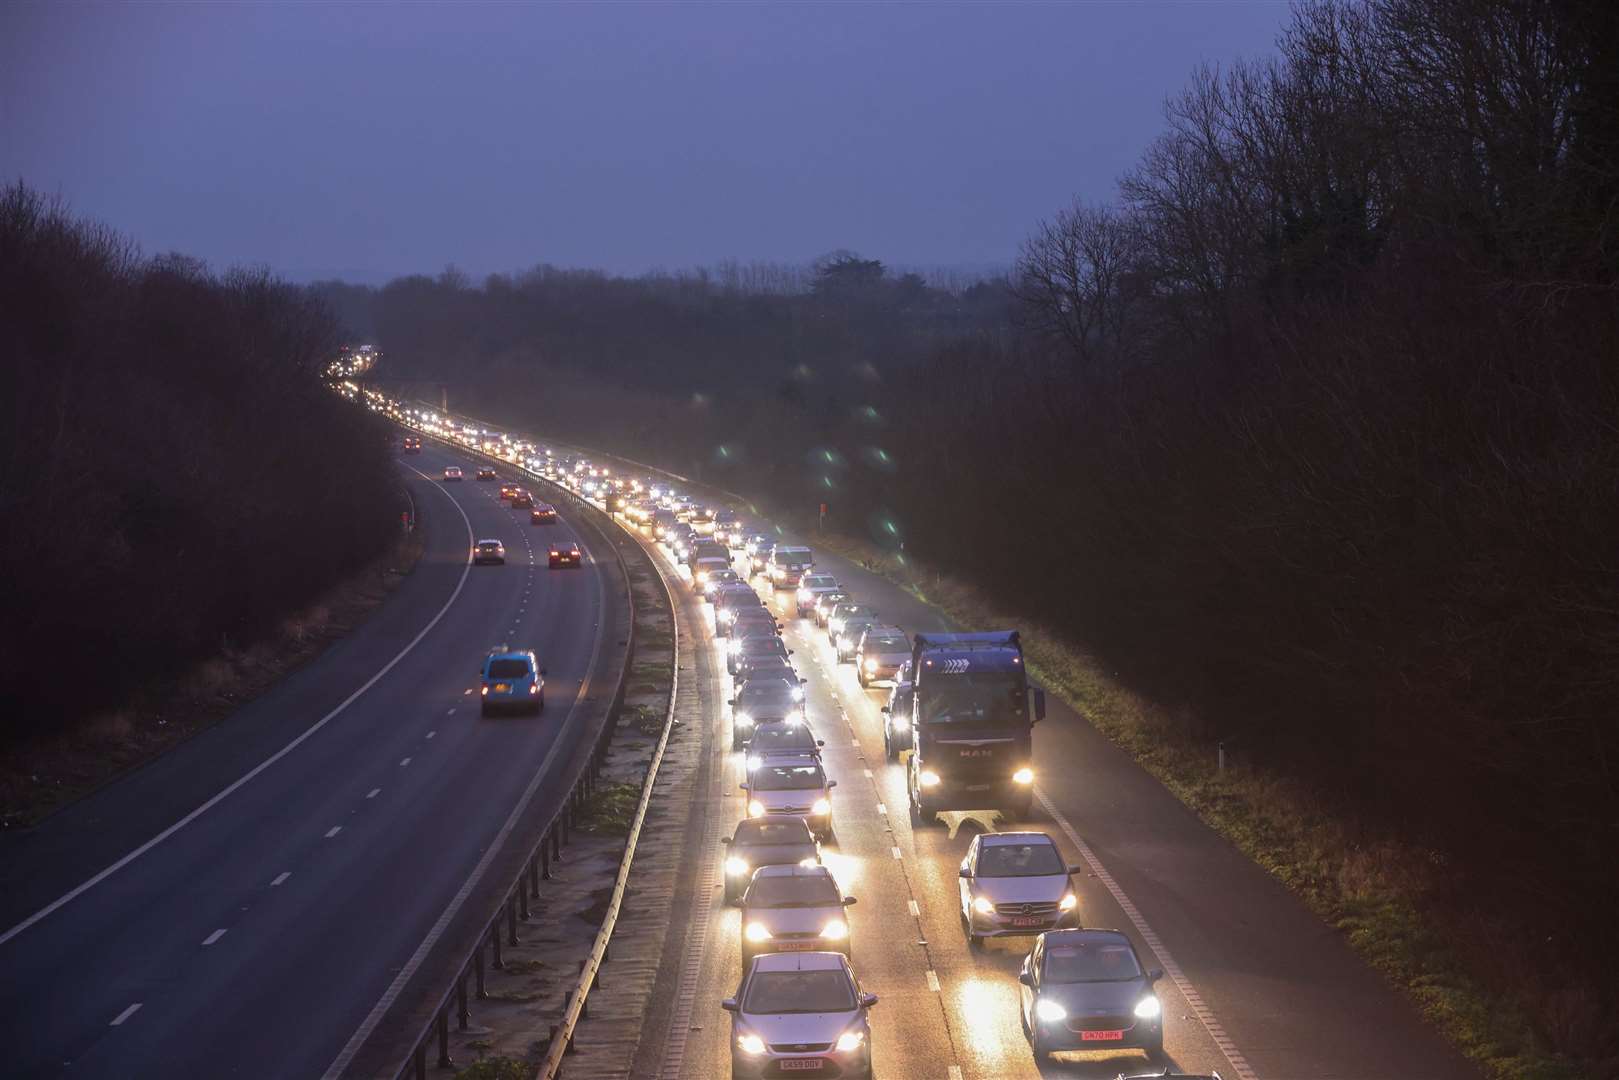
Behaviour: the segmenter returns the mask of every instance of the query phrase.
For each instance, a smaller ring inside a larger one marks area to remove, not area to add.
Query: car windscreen
[[[839,968],[807,971],[759,972],[749,979],[745,996],[741,1004],[743,1012],[754,1014],[793,1014],[845,1012],[854,1010],[856,1006],[852,985],[846,973]]]
[[[983,727],[1018,727],[1025,722],[1026,686],[1019,672],[971,671],[945,674],[936,667],[923,670],[920,719],[927,723],[951,723]]]
[[[485,551],[494,551],[499,549],[501,545],[497,542],[485,541],[478,544],[478,549]]]
[[[1022,877],[1060,875],[1066,873],[1066,867],[1054,846],[1043,841],[1024,844],[1004,843],[981,845],[976,871],[979,877]]]
[[[1131,947],[1126,943],[1115,941],[1076,941],[1050,945],[1045,949],[1044,981],[1052,983],[1067,983],[1134,980],[1142,977],[1142,972]]]
[[[516,659],[497,659],[490,662],[489,673],[489,678],[500,679],[518,678],[525,676],[529,673],[529,666],[526,660]]]
[[[815,907],[836,906],[841,904],[841,897],[831,878],[823,874],[807,875],[773,875],[756,877],[752,882],[746,894],[745,905],[751,907]]]
[[[764,791],[802,790],[821,789],[825,784],[825,777],[821,767],[810,765],[765,765],[755,772],[752,781],[753,789]]]
[[[812,837],[806,823],[800,819],[784,821],[769,821],[749,819],[738,823],[732,844],[768,846],[781,846],[812,843]]]
[[[747,708],[777,704],[790,707],[794,704],[793,699],[792,688],[782,679],[763,680],[762,685],[756,685],[752,682],[745,684],[737,699],[739,706]]]
[[[790,568],[799,569],[813,564],[813,559],[811,554],[807,552],[777,552],[774,557],[776,563],[781,566]]]

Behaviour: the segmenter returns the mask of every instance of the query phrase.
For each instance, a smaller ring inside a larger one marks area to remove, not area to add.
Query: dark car
[[[473,551],[473,561],[475,565],[492,564],[504,564],[506,560],[506,554],[504,546],[500,541],[493,539],[481,539],[476,542]]]
[[[753,871],[765,865],[817,865],[820,861],[820,846],[803,818],[746,819],[738,822],[733,836],[722,840],[728,849],[725,865],[725,903],[735,903],[750,882]]]
[[[575,541],[561,541],[550,545],[548,551],[548,562],[549,568],[578,568],[582,566],[582,552],[579,544]]]
[[[885,756],[888,761],[897,761],[901,751],[913,748],[912,713],[913,686],[910,676],[910,664],[907,660],[895,677],[895,684],[891,692],[888,703],[882,707]]]
[[[558,519],[558,514],[554,506],[546,503],[537,503],[532,509],[530,518],[531,524],[538,525],[555,524]]]
[[[1163,1056],[1162,1008],[1153,988],[1163,972],[1145,969],[1129,939],[1119,931],[1095,929],[1051,930],[1038,936],[1019,973],[1021,1023],[1038,1063],[1047,1062],[1054,1051],[1091,1051],[1130,1048],[1143,1050],[1151,1059]]]
[[[533,508],[535,504],[531,493],[524,489],[519,488],[510,496],[510,505],[512,509]]]
[[[496,473],[493,468],[485,466],[486,467],[479,467],[476,472],[476,479],[480,481],[492,481],[496,479]]]
[[[409,454],[419,454],[421,451],[421,441],[420,437],[412,436],[406,436],[403,441],[403,452]]]
[[[740,686],[735,696],[727,702],[732,710],[732,750],[741,750],[759,724],[792,719],[803,720],[803,690],[795,678],[777,677],[754,679]]]
[[[737,675],[744,666],[762,657],[771,656],[785,658],[791,654],[785,643],[776,633],[774,623],[768,626],[758,625],[757,631],[749,636],[737,636],[755,629],[755,624],[733,625],[731,644],[736,647],[727,656],[728,669],[732,675]]]

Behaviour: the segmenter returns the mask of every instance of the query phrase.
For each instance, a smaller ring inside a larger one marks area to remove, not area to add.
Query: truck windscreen
[[[918,704],[921,722],[929,724],[958,724],[975,727],[1023,727],[1026,723],[1026,683],[1019,672],[978,671],[955,674],[928,674]]]

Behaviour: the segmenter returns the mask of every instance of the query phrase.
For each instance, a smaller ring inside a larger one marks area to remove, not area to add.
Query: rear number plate
[[[498,683],[494,685],[494,691],[503,693],[510,691],[510,685],[505,683]]]
[[[1123,1039],[1123,1030],[1102,1030],[1100,1031],[1085,1031],[1081,1033],[1081,1041],[1118,1041]]]
[[[784,1058],[779,1061],[780,1070],[787,1071],[791,1070],[798,1071],[816,1071],[824,1068],[824,1060],[819,1058]]]

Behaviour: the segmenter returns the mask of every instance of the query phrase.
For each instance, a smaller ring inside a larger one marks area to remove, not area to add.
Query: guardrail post
[[[474,967],[476,990],[476,997],[480,1000],[486,1000],[488,996],[485,987],[485,976],[484,959],[481,946],[475,952]]]
[[[539,859],[531,857],[529,865],[529,887],[531,898],[537,900],[539,896]],[[542,857],[543,857],[544,846],[542,841]]]
[[[448,1009],[442,1009],[437,1018],[437,1031],[439,1051],[438,1056],[438,1068],[450,1068],[454,1064],[449,1054],[448,1029]]]
[[[425,1043],[418,1044],[413,1054],[413,1069],[415,1080],[426,1080],[426,1050]]]
[[[516,895],[518,906],[518,914],[525,923],[530,917],[526,879],[526,873],[519,877],[517,884]]]
[[[457,1025],[459,1031],[466,1031],[469,1025],[470,1016],[468,1007],[467,984],[467,972],[463,971],[457,982]]]
[[[559,861],[561,853],[560,848],[561,842],[558,830],[558,823],[554,822],[551,829],[551,843],[550,848],[552,860]],[[550,878],[549,868],[547,868],[546,878]],[[566,802],[564,805],[564,814],[566,810]],[[560,821],[561,815],[558,816]]]
[[[492,965],[495,970],[504,970],[504,964],[502,954],[502,946],[499,929],[498,915],[496,920],[490,927],[490,937],[493,953],[493,960]]]
[[[552,850],[554,839],[554,828],[547,832],[540,847],[541,876],[546,880],[552,880],[551,866]]]
[[[508,932],[508,945],[515,947],[520,943],[517,933],[517,907],[514,899],[508,898],[506,906],[507,910]]]

